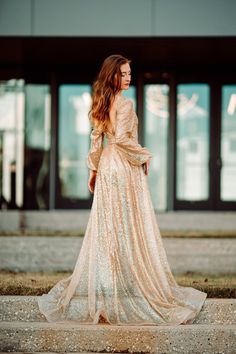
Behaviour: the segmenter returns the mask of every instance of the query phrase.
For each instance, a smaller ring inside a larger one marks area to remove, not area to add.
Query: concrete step
[[[0,236],[0,269],[15,271],[27,271],[31,272],[46,271],[72,271],[78,257],[83,241],[83,237],[57,236],[36,236],[32,237],[28,236]],[[234,274],[236,269],[236,238],[187,238],[163,237],[163,241],[166,251],[169,263],[173,273],[177,274],[189,271],[194,272],[200,272],[206,274]]]
[[[107,324],[87,325],[79,325],[75,323],[64,323],[30,322],[2,322],[0,330],[0,351],[37,352],[55,352],[59,353],[72,352],[100,352],[147,353],[155,353],[168,354],[179,353],[183,354],[210,353],[235,354],[236,342],[236,325],[209,325],[199,324],[172,326],[115,326]]]
[[[46,320],[44,316],[39,311],[37,301],[37,296],[0,296],[0,321],[14,321],[35,322],[33,321],[41,322],[45,322]],[[226,325],[235,324],[236,326],[236,299],[227,299],[207,298],[203,306],[201,311],[195,320],[195,324],[228,324]],[[71,312],[73,313],[73,307],[76,309],[78,301],[82,301],[75,298],[71,299],[72,308]]]
[[[89,209],[85,209],[65,210],[61,209],[59,210],[2,210],[0,214],[0,230],[39,230],[74,230],[77,232],[84,232],[86,227],[91,210]],[[166,230],[176,230],[178,231],[193,230],[236,231],[236,211],[205,211],[178,211],[156,212],[157,221],[161,231]]]

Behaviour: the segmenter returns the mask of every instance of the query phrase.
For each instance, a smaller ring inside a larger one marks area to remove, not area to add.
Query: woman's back
[[[117,119],[119,119],[119,110],[121,106],[121,102],[129,101],[128,99],[121,95],[116,95],[114,100],[112,104],[110,109],[109,114],[110,121],[107,128],[108,132],[115,136],[116,133],[117,123]],[[130,120],[129,116],[125,117]]]
[[[111,106],[110,112],[109,113],[110,123],[108,124],[108,128],[109,132],[111,132],[114,136],[115,132],[116,122],[117,108],[117,104],[118,96],[116,95],[114,100]]]

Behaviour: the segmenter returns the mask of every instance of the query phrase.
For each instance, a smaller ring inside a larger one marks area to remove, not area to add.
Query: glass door
[[[221,102],[220,127],[221,127],[219,136],[220,138],[220,156],[217,161],[219,177],[220,182],[219,187],[220,190],[218,194],[219,198],[218,203],[218,207],[221,209],[236,209],[236,85],[221,85]]]
[[[144,74],[143,93],[143,121],[142,125],[143,139],[143,145],[149,148],[153,155],[148,181],[154,206],[157,211],[174,210],[236,210],[236,84],[223,84],[215,80],[195,81],[184,78],[182,82],[175,82],[175,78],[169,75],[169,80],[162,80],[162,74],[149,73],[149,80]]]
[[[59,93],[58,97],[59,101],[58,124],[58,154],[57,175],[56,206],[58,208],[76,208],[80,207],[85,208],[89,206],[90,193],[87,187],[88,175],[88,169],[86,165],[86,156],[89,149],[89,144],[90,124],[88,116],[91,100],[91,86],[86,84],[63,84],[59,86]]]
[[[148,84],[144,85],[144,144],[151,152],[152,150],[153,157],[151,161],[151,166],[148,178],[148,182],[154,208],[159,211],[164,211],[167,209],[168,193],[168,158],[169,124],[169,85],[160,83],[158,84]]]
[[[210,198],[210,109],[210,88],[208,84],[202,83],[177,84],[177,99],[176,132],[176,186],[175,209],[202,208],[209,208]]]
[[[13,79],[5,81],[0,81],[0,188],[0,197],[1,201],[0,206],[3,209],[13,209],[42,210],[49,208],[49,178],[50,164],[49,159],[51,148],[51,93],[49,84],[40,84],[26,83],[24,79]]]
[[[24,149],[25,119],[24,115],[25,109],[25,83],[23,79],[12,79],[7,81],[0,81],[0,172],[0,189],[1,209],[22,209],[24,204],[24,167],[25,161]]]

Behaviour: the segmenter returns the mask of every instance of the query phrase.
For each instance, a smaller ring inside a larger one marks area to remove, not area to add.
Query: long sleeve
[[[87,162],[87,166],[89,169],[97,171],[100,158],[103,148],[103,134],[99,129],[95,128],[92,129],[90,136],[91,141],[90,148],[89,153],[88,151],[86,162]]]
[[[116,136],[115,141],[118,148],[131,164],[139,166],[146,162],[150,158],[154,156],[151,153],[146,147],[142,147],[138,142],[137,129],[137,118],[134,110],[132,101],[126,98],[125,100],[118,105],[117,109],[116,124]],[[133,125],[136,124],[136,126]]]

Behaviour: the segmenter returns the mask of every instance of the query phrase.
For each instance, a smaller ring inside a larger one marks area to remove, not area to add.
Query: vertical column
[[[51,141],[50,158],[50,162],[49,185],[49,209],[55,209],[55,201],[56,197],[55,193],[56,187],[56,176],[57,154],[57,146],[58,124],[58,93],[56,76],[55,72],[52,72],[51,75]]]

